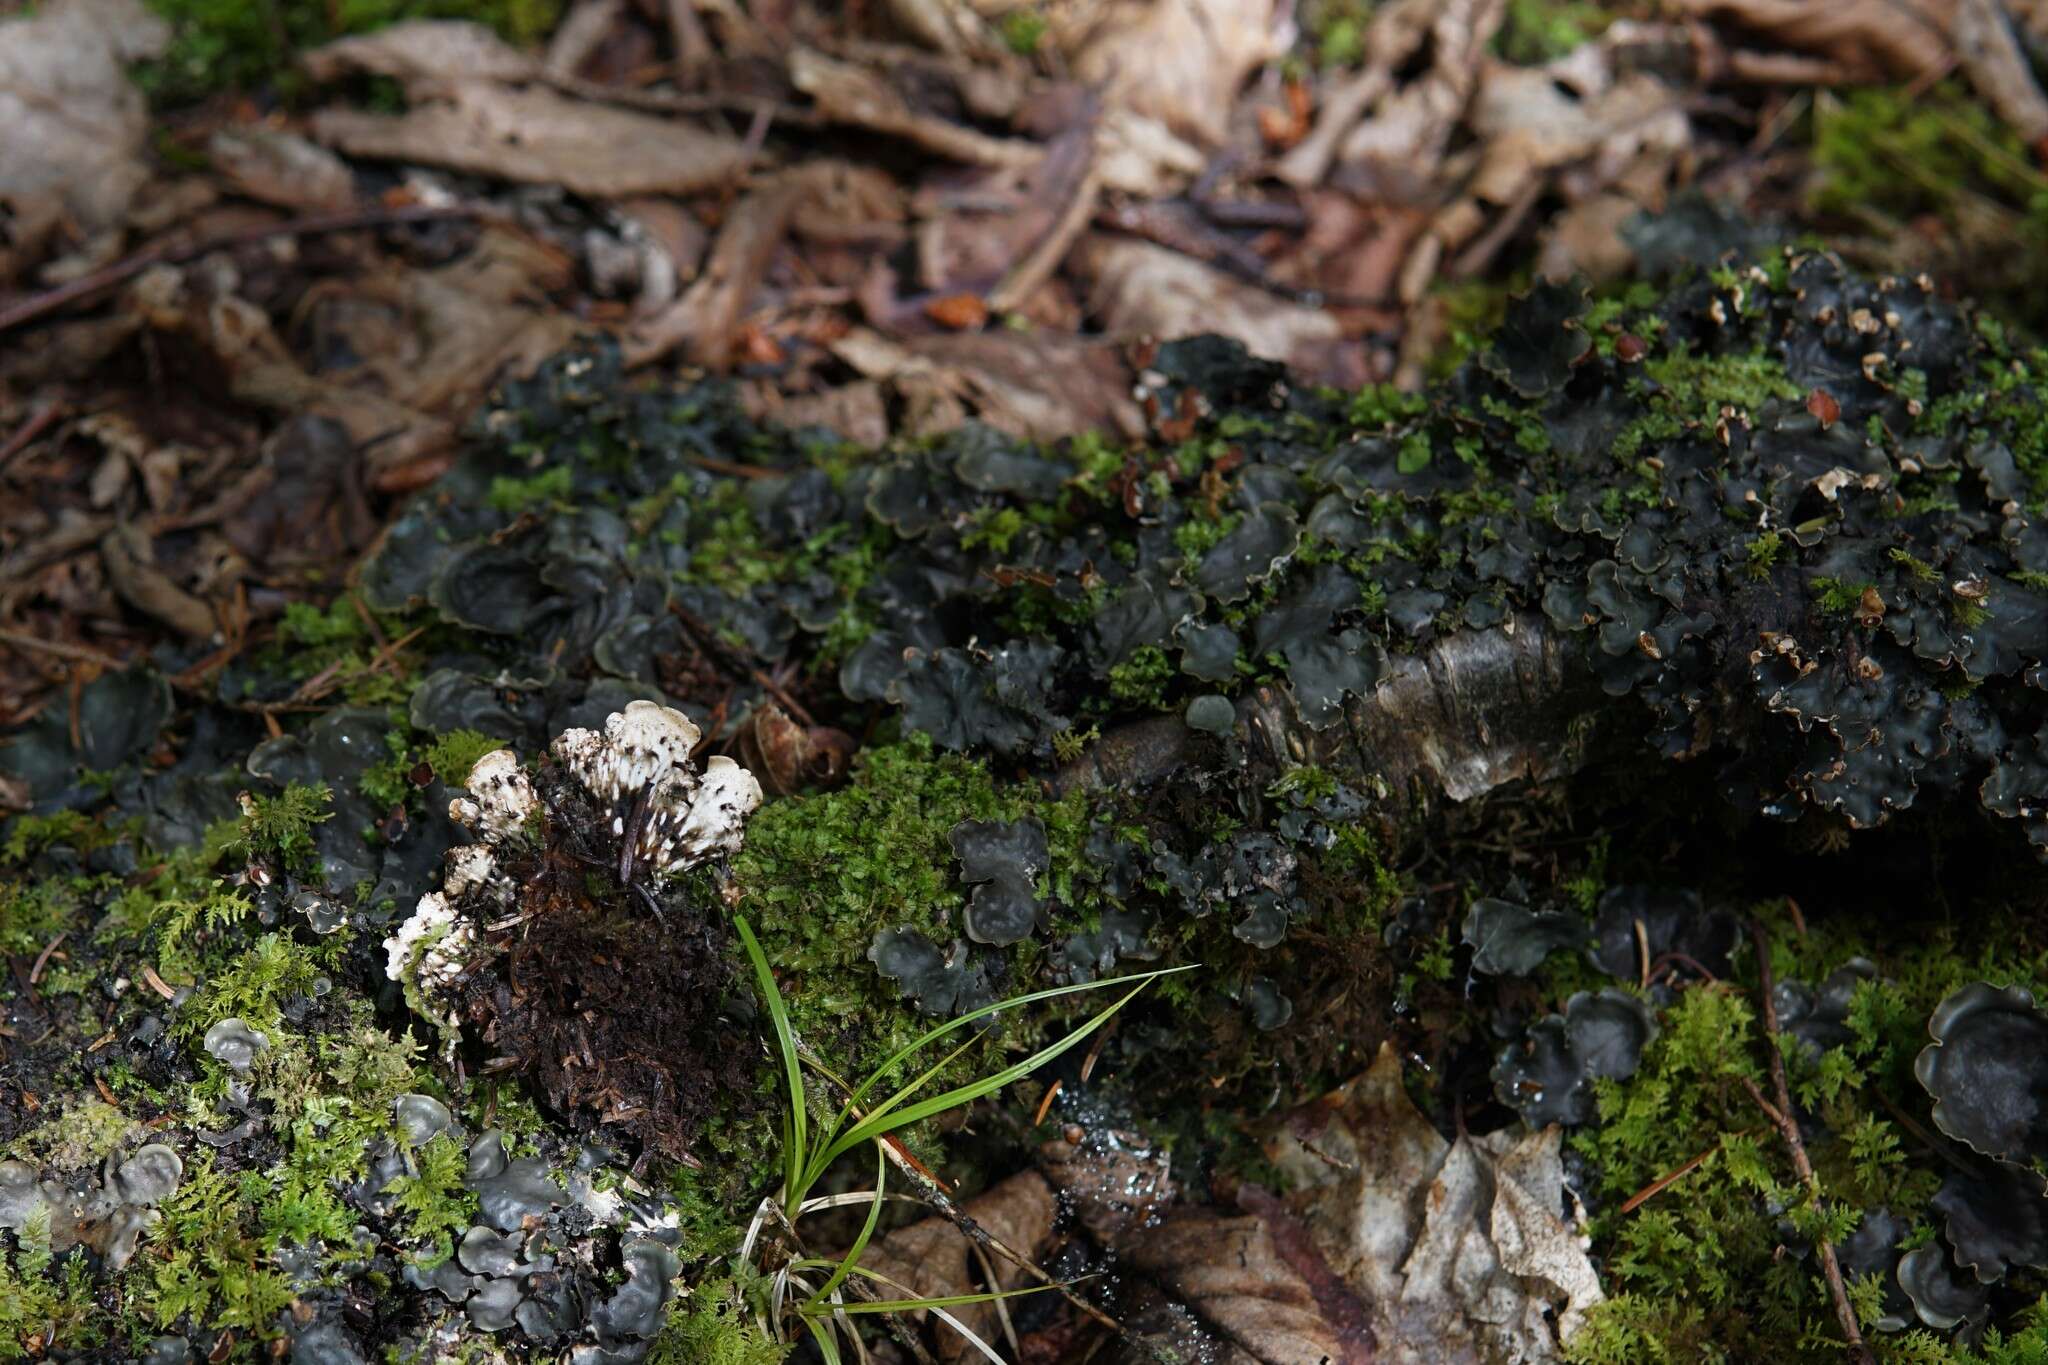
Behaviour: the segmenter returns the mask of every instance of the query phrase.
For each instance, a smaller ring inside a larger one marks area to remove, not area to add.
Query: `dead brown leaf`
[[[1557,1128],[1520,1136],[1511,1131],[1447,1143],[1405,1097],[1399,1055],[1386,1045],[1367,1074],[1297,1115],[1268,1151],[1293,1188],[1284,1202],[1302,1221],[1316,1250],[1368,1307],[1381,1361],[1397,1365],[1450,1365],[1506,1359],[1553,1361],[1603,1295],[1579,1234],[1560,1214],[1565,1205]]]
[[[944,1297],[973,1291],[992,1269],[995,1282],[987,1288],[1014,1289],[1028,1282],[1022,1271],[1003,1258],[990,1256],[984,1269],[977,1247],[950,1218],[933,1217],[898,1230],[869,1245],[861,1264],[895,1282],[886,1287],[890,1297]],[[1037,1255],[1052,1233],[1058,1209],[1051,1185],[1037,1172],[1027,1171],[1007,1179],[961,1207],[966,1218],[1000,1243],[1027,1256]],[[999,1317],[994,1303],[961,1305],[949,1310],[986,1342],[997,1339]],[[979,1357],[956,1333],[939,1332],[935,1340],[939,1359],[950,1362]]]
[[[820,115],[834,122],[846,123],[905,140],[944,157],[972,165],[997,166],[1027,166],[1037,162],[1043,151],[1027,141],[995,137],[932,113],[920,111],[879,72],[829,55],[815,48],[799,46],[788,55],[788,74],[793,85],[816,102]]]
[[[830,343],[833,354],[864,376],[886,382],[904,408],[896,429],[907,436],[949,431],[972,417],[1023,439],[1052,440],[1092,430],[1136,440],[1145,430],[1143,415],[1130,396],[1131,374],[1116,349],[1099,341],[1063,333],[998,331],[893,340],[859,327]]]
[[[208,140],[207,153],[213,168],[240,194],[266,204],[295,211],[335,210],[345,207],[354,200],[354,176],[336,155],[296,134],[271,128],[222,128]]]
[[[1107,331],[1122,337],[1167,339],[1212,332],[1238,339],[1255,355],[1296,363],[1309,373],[1325,373],[1340,337],[1339,324],[1327,311],[1296,304],[1186,256],[1148,243],[1096,233],[1083,239],[1070,258],[1070,267],[1088,283],[1088,305]]]
[[[1210,146],[1223,141],[1238,90],[1253,70],[1285,53],[1292,39],[1273,0],[1110,0],[1100,5],[1082,5],[1056,17],[1051,36],[1078,78],[1102,89],[1106,102],[1157,121],[1180,135]]]
[[[135,0],[59,0],[27,16],[0,22],[0,180],[0,220],[16,220],[0,244],[0,264],[66,215],[91,234],[115,227],[150,174],[142,156],[149,126],[145,98],[127,77],[126,65],[161,52],[170,38],[169,26]]]
[[[1328,1319],[1312,1287],[1280,1253],[1269,1221],[1254,1215],[1229,1216],[1206,1210],[1190,1210],[1128,1238],[1119,1250],[1130,1271],[1146,1276],[1247,1359],[1265,1365],[1294,1365],[1298,1362],[1329,1362],[1333,1365],[1365,1365],[1375,1359],[1368,1340],[1349,1339]]]
[[[1974,87],[2023,142],[2031,146],[2048,136],[2048,104],[1999,0],[1956,0],[1952,36],[1957,62]]]
[[[315,113],[308,124],[315,138],[351,155],[435,165],[527,183],[556,185],[594,197],[690,192],[729,182],[745,170],[750,154],[740,141],[674,120],[574,99],[548,90],[462,81],[443,100],[417,105],[402,115],[381,115],[335,106]]]
[[[1827,3],[1810,3],[1806,0],[1677,0],[1674,8],[1683,14],[1715,22],[1730,38],[1767,49],[1788,49],[1818,56],[1836,65],[1846,79],[1860,81],[1930,78],[1945,69],[1949,58],[1948,34],[1955,0],[1831,0]]]
[[[206,640],[216,636],[218,625],[214,611],[205,601],[182,588],[155,564],[154,552],[147,535],[134,525],[121,524],[100,541],[100,554],[114,591],[131,606],[192,639]]]
[[[1371,115],[1349,131],[1339,144],[1329,183],[1369,198],[1413,202],[1425,199],[1434,188],[1438,169],[1487,61],[1486,47],[1501,24],[1506,0],[1449,0],[1434,9],[1425,47],[1432,64],[1415,79],[1394,85],[1378,100]]]
[[[886,443],[890,434],[887,406],[879,382],[860,380],[819,393],[783,397],[775,383],[750,384],[743,392],[750,413],[761,420],[772,421],[792,430],[819,425],[861,446],[876,447]]]
[[[731,364],[740,321],[784,235],[796,206],[812,193],[808,172],[800,170],[764,180],[735,205],[720,230],[702,274],[675,303],[641,323],[626,338],[625,351],[629,364],[645,364],[681,346],[693,362],[721,370]]]
[[[462,81],[521,83],[539,78],[542,65],[480,24],[460,21],[408,20],[324,45],[302,55],[301,64],[314,81],[327,83],[352,73],[385,76],[401,82],[409,95],[424,98]]]

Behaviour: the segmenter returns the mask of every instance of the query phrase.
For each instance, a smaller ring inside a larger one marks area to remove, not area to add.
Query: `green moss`
[[[311,995],[316,981],[322,974],[318,953],[339,951],[347,930],[328,939],[319,950],[298,943],[284,933],[264,933],[207,980],[185,1010],[181,1011],[173,1028],[182,1037],[199,1037],[221,1020],[237,1016],[259,1031],[274,1035],[282,1031],[282,1003],[293,995]]]
[[[1782,537],[1776,530],[1769,530],[1761,533],[1751,539],[1746,546],[1746,571],[1752,579],[1765,579],[1777,563],[1783,547]]]
[[[1022,56],[1029,56],[1037,51],[1049,28],[1047,18],[1032,5],[1023,5],[1003,13],[998,21],[998,28],[1006,45],[1015,53]]]
[[[1347,404],[1346,418],[1355,427],[1369,431],[1380,431],[1423,415],[1428,409],[1429,401],[1424,395],[1401,390],[1390,384],[1372,384],[1350,395]]]
[[[499,476],[494,478],[487,496],[487,502],[493,509],[511,515],[569,505],[573,487],[573,468],[566,464],[552,466],[534,475],[526,477]]]
[[[211,1154],[201,1150],[188,1154],[183,1180],[177,1192],[162,1206],[163,1221],[153,1239],[150,1261],[136,1296],[142,1309],[159,1328],[170,1328],[188,1316],[193,1325],[268,1339],[278,1335],[277,1320],[294,1295],[256,1230],[255,1197],[268,1185],[268,1176],[253,1170],[235,1179],[213,1168]]]
[[[728,1279],[700,1285],[673,1304],[664,1328],[651,1347],[648,1359],[652,1365],[778,1365],[790,1351],[761,1332],[746,1304],[742,1289]]]
[[[477,1197],[463,1186],[468,1157],[462,1146],[446,1134],[439,1134],[411,1154],[417,1172],[400,1177],[391,1186],[399,1213],[406,1219],[413,1237],[433,1249],[419,1257],[420,1263],[431,1268],[451,1255],[454,1236],[473,1222],[477,1208]]]
[[[415,791],[410,775],[414,766],[407,729],[395,728],[386,733],[385,739],[389,757],[367,768],[357,781],[357,791],[381,810],[404,805]]]
[[[1138,647],[1127,661],[1111,668],[1108,679],[1110,695],[1124,705],[1149,710],[1158,710],[1164,708],[1166,692],[1177,672],[1165,651],[1154,645]]]
[[[1542,65],[1566,54],[1603,32],[1615,16],[1600,5],[1579,0],[1508,0],[1503,19],[1492,41],[1493,52],[1504,60],[1519,65]]]
[[[13,1250],[0,1246],[0,1361],[44,1358],[46,1347],[59,1344],[68,1352],[90,1351],[108,1342],[107,1315],[98,1302],[98,1287],[84,1251],[75,1249],[59,1260],[52,1253],[49,1211],[45,1208],[30,1216],[27,1226],[18,1233]]]
[[[1809,584],[1816,595],[1816,605],[1821,612],[1832,614],[1844,614],[1857,610],[1865,592],[1873,588],[1874,584],[1863,582],[1851,582],[1828,576],[1815,576]]]
[[[6,841],[0,848],[0,862],[24,863],[51,847],[63,845],[82,853],[104,845],[111,837],[92,816],[78,810],[66,809],[41,815],[24,813],[12,821]]]
[[[438,779],[446,785],[459,787],[466,782],[477,761],[487,754],[506,747],[504,740],[465,729],[458,729],[442,735],[427,748],[423,758]]]
[[[309,869],[315,857],[312,827],[331,818],[332,791],[325,785],[292,782],[275,796],[245,795],[236,839],[228,851],[251,860],[268,860],[287,870],[298,871]]]
[[[242,0],[148,0],[149,7],[173,24],[173,42],[164,57],[144,65],[137,78],[158,104],[183,103],[233,89],[252,93],[269,89],[291,100],[306,91],[304,76],[295,69],[297,54],[307,48],[404,19],[421,18],[465,19],[483,23],[518,45],[534,46],[552,30],[563,9],[562,0],[341,0],[321,5]]]
[[[97,1163],[116,1150],[137,1125],[135,1120],[94,1095],[84,1094],[67,1104],[61,1113],[20,1137],[23,1149],[40,1154],[43,1160],[60,1171],[72,1171]]]
[[[12,954],[34,956],[79,921],[84,900],[83,891],[91,885],[90,879],[45,878],[0,883],[0,947]]]
[[[950,841],[951,830],[964,820],[1007,820],[1035,814],[1047,827],[1051,866],[1041,889],[1048,895],[1070,901],[1086,865],[1080,849],[1088,832],[1089,799],[1079,792],[1056,802],[1029,799],[1020,787],[998,787],[984,763],[937,751],[922,734],[862,751],[849,784],[833,791],[803,794],[769,802],[749,822],[745,845],[732,861],[733,887],[779,977],[795,1030],[844,1074],[862,1074],[930,1026],[867,961],[867,949],[881,929],[907,926],[946,944],[956,938],[964,895]],[[1019,972],[1029,972],[1033,948],[1027,942],[1011,952]],[[974,1049],[954,1064],[963,1079],[976,1063]],[[719,894],[708,885],[696,893],[708,898]]]

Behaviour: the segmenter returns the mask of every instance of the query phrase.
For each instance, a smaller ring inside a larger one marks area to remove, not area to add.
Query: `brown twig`
[[[1820,1185],[1805,1148],[1795,1114],[1779,1040],[1780,1028],[1774,1000],[1774,981],[1768,941],[1762,923],[1752,919],[1749,926],[1759,968],[1759,998],[1766,1037],[1766,1054],[1777,1105],[1771,1106],[1747,1077],[1744,1082],[1761,1108],[1770,1115],[1790,1153],[1795,1172],[1819,1205]],[[1864,1342],[1854,1309],[1851,1305],[1833,1244],[1824,1237],[1816,1237],[1815,1246],[1853,1365],[1875,1365],[1875,1357]]]
[[[69,929],[59,932],[40,952],[29,974],[28,982],[31,987],[37,984],[48,961],[68,935]]]
[[[26,420],[0,447],[0,470],[4,470],[19,454],[66,414],[62,403],[50,403]]]
[[[480,206],[459,205],[447,206],[412,205],[349,210],[305,216],[193,242],[161,242],[72,281],[0,309],[0,333],[58,311],[131,278],[154,265],[187,261],[216,251],[254,244],[279,236],[301,236],[410,223],[480,216],[485,210]]]
[[[0,628],[0,642],[23,650],[39,652],[74,662],[95,664],[105,669],[117,671],[126,667],[125,662],[113,656],[89,647],[48,640],[24,632]]]
[[[1633,1195],[1620,1206],[1619,1212],[1624,1215],[1632,1212],[1699,1167],[1721,1149],[1723,1138],[1670,1172],[1657,1178]],[[1733,1136],[1745,1136],[1749,1130],[1742,1130]]]

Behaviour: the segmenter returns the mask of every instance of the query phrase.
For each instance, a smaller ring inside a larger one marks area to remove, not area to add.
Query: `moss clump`
[[[255,860],[267,860],[286,870],[304,870],[315,858],[313,827],[331,818],[332,791],[324,784],[291,783],[275,796],[249,795],[243,799],[243,812],[236,840],[228,851]]]
[[[425,750],[423,761],[428,764],[436,778],[449,786],[459,786],[465,782],[477,762],[487,754],[507,746],[503,740],[468,729],[458,729],[442,735]]]
[[[44,1124],[24,1135],[20,1144],[25,1151],[37,1153],[55,1169],[70,1172],[100,1161],[119,1147],[136,1126],[135,1120],[96,1096],[82,1096]]]
[[[97,1302],[98,1287],[84,1251],[74,1250],[59,1260],[52,1252],[49,1212],[45,1208],[32,1215],[11,1251],[0,1245],[0,1361],[43,1358],[46,1347],[61,1342],[70,1351],[100,1347],[108,1342],[105,1314]]]
[[[926,1027],[869,964],[866,953],[877,932],[906,925],[950,943],[966,893],[957,876],[950,832],[962,822],[1010,820],[1033,814],[1046,823],[1051,863],[1045,890],[1071,894],[1086,830],[1086,797],[1034,804],[1015,787],[999,787],[984,762],[938,753],[927,735],[863,750],[849,784],[836,791],[804,794],[769,803],[753,817],[731,873],[738,900],[783,979],[794,1024],[851,1071],[872,1063]]]
[[[1562,56],[1600,35],[1615,18],[1603,5],[1577,0],[1508,0],[1505,14],[1491,44],[1496,55],[1516,65],[1541,65]]]
[[[408,19],[459,19],[483,23],[517,45],[536,45],[553,29],[563,10],[562,0],[345,0],[323,5],[241,0],[148,0],[149,7],[171,23],[174,37],[167,53],[142,68],[138,79],[157,104],[182,104],[226,91],[270,91],[290,100],[304,93],[304,76],[294,69],[299,52],[331,41]]]
[[[170,1328],[187,1318],[192,1323],[267,1338],[278,1334],[277,1319],[292,1300],[292,1291],[257,1232],[257,1204],[269,1181],[262,1171],[249,1171],[236,1178],[214,1168],[208,1154],[200,1152],[188,1158],[181,1188],[162,1206],[163,1222],[152,1248],[154,1255],[139,1296],[145,1315],[160,1328]]]
[[[663,1330],[653,1344],[647,1357],[651,1365],[777,1365],[788,1353],[788,1348],[762,1333],[745,1305],[741,1287],[727,1279],[701,1285],[673,1306]]]
[[[1817,1196],[1797,1179],[1784,1146],[1748,1087],[1768,1089],[1762,1025],[1751,1002],[1755,978],[1690,985],[1661,1013],[1662,1034],[1644,1053],[1642,1069],[1628,1081],[1596,1080],[1600,1121],[1568,1139],[1596,1173],[1593,1236],[1611,1295],[1569,1352],[1576,1365],[1642,1361],[1825,1360],[1839,1358],[1839,1330],[1810,1245],[1820,1235],[1839,1245],[1856,1231],[1866,1212],[1884,1211],[1908,1228],[1902,1246],[1932,1239],[1937,1218],[1928,1207],[1942,1176],[1921,1152],[1919,1137],[1874,1097],[1918,1093],[1910,1072],[1934,1004],[1966,981],[1985,979],[2039,989],[2046,965],[2038,944],[1998,941],[1982,932],[1968,944],[1941,930],[1883,945],[1871,939],[1867,925],[1818,924],[1802,935],[1776,905],[1766,905],[1776,980],[1816,982],[1858,953],[1877,957],[1878,974],[1857,985],[1844,1025],[1849,1041],[1819,1052],[1782,1039],[1794,1101],[1809,1116],[1807,1149],[1820,1184]],[[1984,1357],[1923,1332],[1877,1338],[1883,1359],[1951,1363],[2042,1358],[2012,1351],[2041,1345],[2037,1323],[2008,1338],[1987,1339]],[[1853,1285],[1867,1329],[1880,1314],[1886,1285],[1874,1274]],[[1682,1166],[1687,1172],[1625,1213],[1622,1203]],[[1546,994],[1572,979],[1576,959],[1546,979]]]

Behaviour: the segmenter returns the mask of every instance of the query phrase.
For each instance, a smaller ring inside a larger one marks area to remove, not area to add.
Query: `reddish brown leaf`
[[[969,293],[960,293],[932,300],[926,304],[923,310],[926,316],[943,327],[957,331],[978,330],[986,324],[989,312],[981,296]]]

